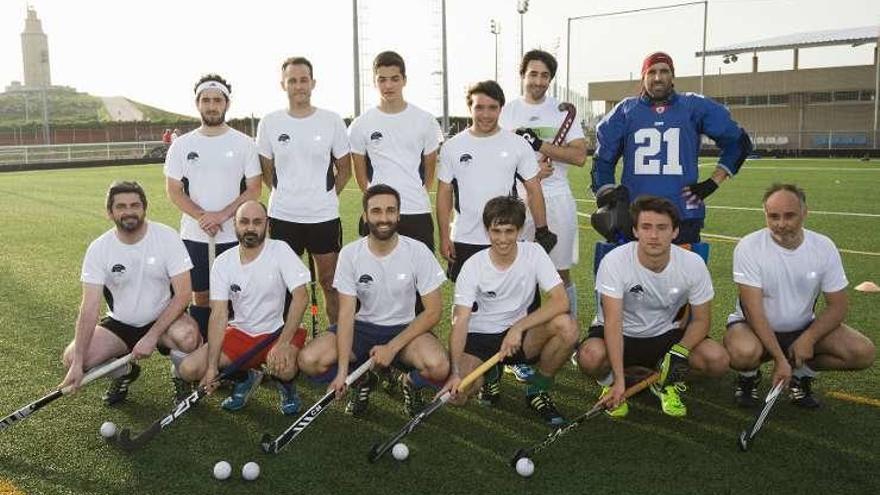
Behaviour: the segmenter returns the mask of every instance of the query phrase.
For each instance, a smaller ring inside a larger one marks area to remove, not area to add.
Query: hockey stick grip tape
[[[132,358],[132,354],[128,354],[123,356],[92,369],[82,378],[80,385],[82,387],[118,368],[125,365],[130,362]],[[62,394],[68,394],[72,391],[73,387],[72,385],[67,385],[61,389]]]
[[[345,382],[346,386],[349,386],[358,379],[365,373],[373,366],[373,362],[372,357],[362,364],[355,370],[346,377]]]
[[[465,377],[462,380],[459,386],[459,390],[464,390],[474,382],[478,378],[488,371],[492,367],[502,360],[503,357],[500,351],[494,355],[475,369]]]

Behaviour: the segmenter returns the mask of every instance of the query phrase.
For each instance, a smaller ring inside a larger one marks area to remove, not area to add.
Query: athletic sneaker
[[[543,420],[550,426],[555,427],[563,425],[567,422],[560,414],[551,398],[547,392],[540,392],[530,396],[526,396],[526,401],[528,406],[542,417]]]
[[[192,384],[178,377],[172,376],[172,380],[174,389],[174,394],[172,400],[173,405],[177,405],[185,400],[189,396],[191,395],[194,389]]]
[[[477,395],[477,402],[486,407],[491,407],[495,405],[499,402],[501,395],[501,372],[500,365],[497,365],[486,373],[484,382]]]
[[[411,383],[407,374],[399,373],[398,386],[402,392],[404,404],[404,412],[411,418],[416,416],[424,407],[424,402],[420,390],[416,389]]]
[[[505,372],[509,373],[514,375],[517,381],[524,383],[528,382],[535,373],[534,368],[528,365],[524,364],[505,365]]]
[[[391,367],[386,368],[375,371],[380,380],[381,386],[383,391],[390,396],[395,396],[400,389],[400,380],[401,372]]]
[[[283,415],[293,415],[300,411],[301,401],[297,393],[295,385],[291,382],[284,382],[280,380],[274,380],[279,393],[280,401],[280,409]]]
[[[681,400],[679,393],[687,390],[686,385],[682,382],[678,382],[662,387],[656,383],[650,386],[651,390],[660,400],[662,410],[666,415],[674,417],[683,417],[687,415],[687,408]]]
[[[243,380],[234,383],[233,387],[232,394],[221,402],[221,407],[228,411],[237,411],[244,408],[249,398],[258,387],[263,378],[263,373],[254,369],[249,369],[247,373],[247,377]]]
[[[792,377],[789,383],[789,395],[791,403],[799,407],[807,409],[815,409],[821,406],[821,402],[812,394],[812,385],[813,377]]]
[[[610,417],[615,418],[622,418],[628,415],[628,403],[624,400],[616,408],[610,409],[605,408],[604,413]],[[608,386],[603,386],[600,394],[599,399],[603,398],[610,390],[612,388]]]
[[[349,398],[345,410],[345,414],[350,414],[356,417],[363,415],[367,410],[369,403],[369,396],[376,383],[378,382],[378,377],[372,372],[368,372],[350,387]]]
[[[108,388],[102,397],[105,405],[110,406],[121,402],[125,400],[127,396],[129,387],[139,376],[141,371],[140,367],[137,363],[131,362],[127,373],[112,380]]]
[[[758,391],[758,385],[761,379],[760,369],[755,376],[743,376],[741,373],[737,375],[734,397],[736,405],[743,408],[756,408],[762,403]]]

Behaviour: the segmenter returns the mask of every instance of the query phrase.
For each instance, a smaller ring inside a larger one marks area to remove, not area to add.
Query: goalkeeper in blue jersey
[[[624,165],[621,182],[631,202],[641,195],[649,194],[667,198],[679,209],[681,222],[675,244],[698,243],[705,215],[704,200],[716,190],[723,181],[736,174],[753,148],[747,133],[732,119],[726,108],[714,101],[696,93],[677,93],[674,89],[674,66],[670,55],[657,51],[645,57],[642,67],[642,86],[640,95],[623,99],[597,126],[597,144],[592,172],[592,189],[597,198],[597,209],[624,197],[615,186],[615,166],[622,154]],[[717,165],[710,178],[699,181],[698,160],[702,134],[716,142],[721,152]],[[631,229],[621,229],[620,233],[628,239],[632,238]]]

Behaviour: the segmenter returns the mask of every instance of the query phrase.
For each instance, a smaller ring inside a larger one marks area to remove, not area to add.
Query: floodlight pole
[[[875,46],[874,56],[875,68],[875,81],[874,104],[873,140],[873,146],[876,150],[878,146],[878,102],[878,95],[880,95],[880,36]]]
[[[442,127],[444,139],[449,136],[449,119],[448,90],[447,39],[446,16],[446,0],[441,0],[441,11],[442,51],[442,102],[443,108]]]
[[[689,2],[652,7],[619,11],[597,14],[569,17],[567,19],[567,25],[566,76],[566,101],[570,100],[570,69],[571,47],[571,23],[575,20],[581,20],[591,18],[607,17],[640,12],[661,10],[704,4],[703,47],[703,51],[705,51],[707,28],[707,8],[708,0],[701,0]],[[705,71],[705,56],[704,54],[703,65],[703,74]],[[702,75],[701,77],[701,92],[702,90]]]
[[[702,48],[702,60],[701,64],[700,87],[700,94],[705,94],[705,89],[704,82],[705,76],[706,56],[707,34],[708,5],[708,0],[703,1],[704,11],[703,27]]]
[[[360,98],[360,77],[359,54],[358,10],[358,0],[352,0],[353,12],[353,71],[354,101],[354,117],[358,117],[360,114],[361,105]]]

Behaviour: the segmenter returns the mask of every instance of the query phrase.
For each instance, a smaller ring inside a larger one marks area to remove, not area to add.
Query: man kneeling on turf
[[[742,407],[752,407],[760,404],[757,387],[760,378],[759,367],[762,361],[774,360],[773,384],[789,381],[790,397],[794,404],[806,408],[817,408],[821,403],[812,395],[812,381],[816,370],[859,370],[871,367],[875,356],[875,347],[869,339],[844,323],[848,304],[846,289],[848,283],[839,253],[832,239],[802,227],[808,211],[804,191],[793,184],[774,184],[766,192],[763,200],[767,227],[742,238],[734,250],[733,275],[739,291],[736,309],[729,317],[724,343],[730,355],[731,367],[740,372],[735,391],[735,402]],[[826,306],[818,315],[813,312],[820,292],[824,294]]]
[[[332,382],[330,386],[340,397],[346,390],[345,380],[351,366],[358,367],[369,358],[373,358],[374,366],[382,368],[393,366],[405,372],[400,377],[405,412],[412,417],[422,409],[419,389],[429,385],[441,384],[448,376],[449,364],[446,352],[431,330],[440,321],[442,304],[440,288],[446,278],[442,269],[431,251],[420,241],[398,234],[400,196],[396,190],[384,183],[368,187],[363,196],[363,218],[370,234],[345,246],[340,252],[333,285],[339,295],[339,313],[336,328],[309,343],[300,355],[300,367],[304,373]],[[366,412],[370,393],[378,378],[371,371],[353,384],[346,412],[357,416]],[[425,309],[415,316],[416,290]]]
[[[645,195],[636,199],[630,209],[635,239],[609,252],[601,261],[596,277],[595,288],[601,299],[595,320],[578,351],[578,364],[583,372],[596,378],[603,387],[602,398],[607,406],[607,413],[613,417],[624,417],[629,408],[622,399],[625,389],[624,368],[630,366],[659,367],[660,379],[650,390],[660,398],[663,413],[672,416],[685,416],[687,411],[678,394],[685,389],[684,378],[690,368],[702,374],[715,377],[723,375],[728,370],[728,357],[723,347],[708,338],[711,316],[710,306],[714,291],[707,267],[698,254],[671,244],[678,234],[679,216],[676,207],[668,199]]]
[[[536,371],[527,381],[526,403],[549,424],[555,426],[565,422],[548,394],[556,373],[569,356],[577,338],[576,326],[568,313],[569,305],[564,285],[551,259],[541,246],[532,242],[516,242],[525,221],[525,204],[514,196],[501,196],[489,200],[483,210],[482,220],[490,242],[490,247],[473,255],[462,266],[455,285],[453,327],[450,337],[450,351],[452,359],[452,371],[444,389],[454,391],[453,403],[464,404],[470,392],[458,389],[461,379],[497,352],[502,352],[506,364],[537,364]],[[534,299],[537,284],[549,296],[540,308],[531,313],[526,312]],[[479,389],[481,377],[471,389]]]
[[[262,350],[240,368],[247,372],[234,385],[232,394],[220,404],[226,410],[235,411],[244,407],[249,397],[262,379],[262,373],[255,369],[266,363],[269,372],[275,377],[281,400],[281,412],[286,415],[298,413],[300,402],[292,382],[297,372],[296,364],[298,351],[303,346],[306,334],[300,324],[307,302],[305,286],[310,280],[310,273],[286,242],[267,238],[267,211],[261,203],[250,199],[238,208],[234,217],[234,226],[239,245],[226,251],[216,258],[210,273],[210,297],[211,311],[208,330],[208,343],[186,358],[181,365],[181,376],[190,381],[200,381],[212,392],[217,386],[216,380],[220,369],[228,366],[263,340],[272,336],[277,329],[284,327],[276,342]],[[284,322],[283,315],[286,295],[289,290],[293,299]],[[229,322],[228,305],[231,301],[234,318]]]
[[[83,288],[82,301],[73,340],[64,351],[63,361],[68,370],[61,386],[72,385],[78,387],[84,375],[84,371],[112,358],[132,352],[134,359],[148,358],[157,347],[162,354],[169,354],[175,366],[188,353],[196,349],[201,341],[196,322],[183,312],[191,296],[190,271],[192,264],[184,246],[174,230],[162,224],[146,220],[147,199],[144,190],[137,182],[115,182],[108,189],[106,201],[107,215],[116,225],[90,244],[83,262],[81,279]],[[102,398],[108,406],[126,399],[129,385],[141,374],[139,364],[131,363],[127,368],[123,368]],[[106,295],[109,311],[104,318],[98,321],[102,295]],[[172,370],[176,390],[181,387],[174,365]]]

